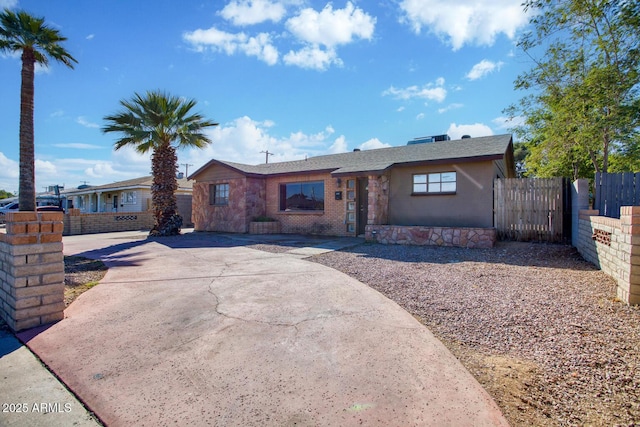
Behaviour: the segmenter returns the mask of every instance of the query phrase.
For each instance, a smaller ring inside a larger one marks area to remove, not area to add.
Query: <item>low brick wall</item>
[[[262,222],[254,221],[249,223],[249,234],[280,234],[281,230],[280,222],[276,221],[272,221],[268,222],[264,221]]]
[[[580,254],[588,261],[594,264],[617,281],[617,297],[628,304],[640,304],[640,206],[626,206],[621,208],[621,217],[617,219],[599,216],[599,210],[580,210],[579,214],[578,237],[576,246]]]
[[[415,245],[448,246],[470,248],[491,248],[495,245],[497,233],[495,228],[440,227],[410,226],[382,225],[366,225],[365,237],[367,241],[373,241],[384,244],[404,244]]]
[[[13,331],[18,331],[54,322],[63,319],[64,301],[64,265],[62,240],[63,222],[63,214],[59,212],[11,212],[6,215],[6,233],[0,233],[0,315]]]
[[[82,213],[77,209],[71,209],[68,214],[64,214],[64,235],[92,234],[97,233],[126,231],[149,230],[154,226],[154,218],[152,212],[120,212],[98,213]]]

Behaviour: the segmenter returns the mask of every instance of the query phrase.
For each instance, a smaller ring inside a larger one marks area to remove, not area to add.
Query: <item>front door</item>
[[[364,235],[368,219],[368,178],[357,178],[357,210],[358,208],[357,217],[357,235]]]
[[[115,195],[113,197],[113,211],[116,212],[117,212],[118,204],[118,197],[119,196]]]

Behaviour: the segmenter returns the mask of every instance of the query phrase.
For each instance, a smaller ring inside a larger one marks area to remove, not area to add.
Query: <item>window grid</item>
[[[455,193],[457,188],[456,181],[456,172],[442,172],[440,173],[418,174],[413,175],[413,193],[418,194]]]
[[[210,187],[210,205],[228,205],[229,199],[229,183],[224,183],[222,184],[212,184]]]

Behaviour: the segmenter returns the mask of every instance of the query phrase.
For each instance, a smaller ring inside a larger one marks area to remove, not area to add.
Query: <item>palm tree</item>
[[[115,150],[128,146],[133,146],[138,153],[152,152],[152,169],[153,181],[151,189],[155,225],[149,234],[153,236],[179,235],[182,219],[178,213],[175,192],[177,188],[176,170],[177,166],[176,148],[196,147],[201,148],[212,142],[202,132],[205,128],[218,125],[199,114],[190,112],[197,102],[172,96],[160,91],[151,91],[142,96],[136,92],[132,100],[121,100],[122,111],[104,118],[109,123],[101,129],[104,133],[115,132],[122,134],[122,138],[115,142]]]
[[[50,57],[60,62],[71,68],[76,60],[59,44],[67,39],[60,35],[58,31],[44,24],[44,18],[37,18],[23,11],[15,13],[6,9],[0,15],[0,51],[21,52],[22,64],[21,76],[19,142],[20,151],[19,196],[19,210],[24,211],[35,211],[36,207],[34,151],[34,86],[35,64],[48,65]]]

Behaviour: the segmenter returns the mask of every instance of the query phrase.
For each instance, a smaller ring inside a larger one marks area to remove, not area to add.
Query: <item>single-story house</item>
[[[493,182],[494,178],[515,177],[512,136],[507,134],[494,136],[430,142],[312,157],[303,160],[249,165],[213,159],[188,177],[193,180],[193,223],[196,231],[211,231],[247,233],[251,222],[260,217],[268,217],[279,221],[281,232],[343,236],[365,235],[380,241],[391,240],[402,243],[438,242],[444,228],[444,241],[451,243],[468,229],[481,231],[493,227]],[[409,237],[403,234],[407,227],[413,227]],[[464,237],[461,245],[468,246]]]
[[[151,188],[153,180],[152,176],[143,177],[96,186],[83,185],[75,189],[63,191],[61,195],[67,199],[67,207],[79,209],[81,213],[128,212],[144,212],[151,209]],[[178,188],[176,192],[179,210],[186,223],[190,222],[191,210],[192,182],[183,177],[178,177]]]

